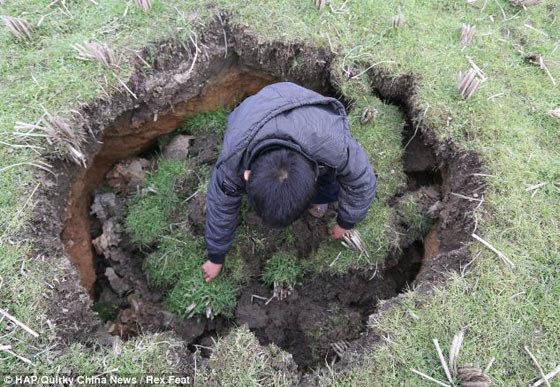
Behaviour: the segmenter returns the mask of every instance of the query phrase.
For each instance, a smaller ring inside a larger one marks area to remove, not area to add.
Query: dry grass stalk
[[[450,383],[453,384],[453,380],[447,363],[443,355],[443,353],[439,345],[439,343],[437,339],[433,339],[434,345],[439,358],[447,378]]]
[[[328,2],[328,0],[315,0],[315,4],[319,9],[320,10],[324,9],[324,8]]]
[[[481,68],[473,61],[471,57],[467,56],[466,57],[467,61],[471,67],[473,69],[474,69],[477,74],[483,82],[487,80],[487,78]]]
[[[511,269],[515,268],[515,267],[514,263],[501,252],[494,247],[489,243],[477,235],[473,233],[472,236],[475,239],[480,242],[496,254],[497,254],[500,259]]]
[[[346,248],[359,251],[362,254],[369,258],[370,256],[365,244],[360,234],[357,230],[351,230],[351,231],[343,235],[344,242],[342,243]]]
[[[55,175],[53,171],[51,170],[52,166],[39,160],[35,161],[37,162],[22,162],[13,164],[0,168],[0,172],[4,172],[5,171],[19,166],[26,165],[32,166],[43,170],[52,174]]]
[[[294,289],[292,285],[285,282],[274,282],[273,287],[273,297],[274,297],[281,301],[285,299],[290,296],[293,292]]]
[[[0,350],[9,354],[30,365],[33,366],[35,365],[28,359],[22,356],[18,355],[8,348],[0,348]]]
[[[466,100],[470,98],[482,83],[484,81],[479,76],[475,69],[471,68],[466,73],[459,72],[457,79],[457,87],[463,98]]]
[[[484,370],[484,374],[487,374],[491,368],[493,364],[495,361],[495,357],[492,357],[490,361],[488,363]]]
[[[517,6],[521,6],[525,8],[537,5],[542,1],[540,0],[510,0],[512,4]]]
[[[470,45],[471,44],[476,31],[475,32],[476,27],[467,24],[463,24],[461,30],[460,41],[461,39],[462,44],[466,45]]]
[[[44,110],[46,115],[42,118],[43,126],[18,122],[16,122],[15,130],[25,130],[28,132],[16,132],[15,135],[23,137],[45,137],[49,145],[60,146],[69,153],[72,160],[77,163],[86,166],[86,158],[84,153],[82,152],[81,147],[85,140],[85,136],[81,130],[76,131],[72,129],[67,121],[59,117],[51,115],[48,111]],[[33,132],[40,129],[45,134],[38,134]]]
[[[548,69],[548,67],[554,66],[556,63],[552,61],[545,60],[542,55],[532,53],[534,54],[528,54],[527,53],[526,58],[531,64],[539,66],[542,70],[544,70],[550,79],[553,85],[556,86],[556,82],[554,78]]]
[[[542,378],[537,381],[531,386],[536,387],[537,387],[545,383],[545,380],[548,380],[547,381],[552,379],[559,374],[560,374],[560,365],[558,365],[554,370],[549,373],[545,375],[545,378]]]
[[[548,113],[550,115],[555,118],[560,119],[560,107],[558,108],[553,110],[549,110]]]
[[[349,348],[350,344],[345,340],[341,340],[339,341],[331,344],[331,348],[338,356],[338,357],[342,359]]]
[[[22,18],[18,18],[7,16],[1,16],[2,20],[4,23],[7,30],[14,35],[15,38],[19,40],[31,40],[32,36],[33,29],[30,23],[26,20]]]
[[[451,387],[450,385],[440,381],[425,374],[419,371],[414,369],[415,368],[410,368],[410,372],[411,371],[417,374],[423,378],[427,380],[431,381],[441,386],[446,387]]]
[[[26,325],[18,320],[13,316],[6,311],[0,308],[0,314],[1,314],[23,329],[35,338],[39,336],[39,334],[32,329],[30,328]]]
[[[391,26],[394,28],[400,28],[404,26],[405,19],[404,14],[399,14],[394,16],[393,16],[391,20]]]
[[[542,368],[536,358],[531,352],[525,344],[524,349],[525,351],[530,357],[540,374],[543,380],[547,387],[550,387],[550,384]]]
[[[152,5],[151,0],[135,0],[136,5],[145,12],[149,12],[152,8]]]
[[[374,107],[370,107],[372,108],[365,108],[363,112],[362,113],[361,118],[360,120],[361,124],[366,124],[373,120],[375,120],[378,115],[378,110]]]
[[[79,44],[75,44],[72,46],[78,53],[77,59],[89,61],[96,61],[108,68],[113,68],[118,66],[117,58],[113,50],[105,44],[101,44],[93,42],[85,42],[84,45]]]
[[[457,362],[459,353],[464,337],[464,331],[460,331],[456,333],[453,339],[449,354],[449,367],[453,376],[457,376]]]

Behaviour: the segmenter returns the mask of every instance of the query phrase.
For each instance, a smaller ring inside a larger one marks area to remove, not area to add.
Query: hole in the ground
[[[192,161],[195,171],[215,162],[221,138],[213,132],[193,134],[189,133],[171,139],[167,136],[157,142],[166,146],[157,147],[152,140],[139,156],[119,161],[105,175],[101,188],[95,186],[89,220],[91,237],[96,248],[91,250],[96,278],[92,291],[95,301],[95,309],[109,324],[109,331],[125,339],[144,331],[175,329],[190,345],[193,350],[202,348],[203,354],[218,334],[223,334],[233,325],[247,324],[263,344],[274,343],[293,354],[295,362],[305,369],[340,357],[340,351],[352,341],[358,339],[365,328],[368,316],[374,312],[378,301],[395,297],[411,284],[420,270],[424,255],[423,239],[404,241],[402,249],[393,251],[386,261],[391,263],[379,270],[352,271],[344,275],[304,275],[290,297],[285,300],[268,303],[257,296],[269,298],[271,291],[260,279],[266,259],[278,251],[291,250],[304,261],[328,236],[328,222],[335,215],[332,209],[325,219],[317,220],[306,214],[292,226],[293,239],[287,240],[284,232],[266,229],[252,212],[243,212],[241,226],[257,231],[260,244],[256,250],[254,241],[249,238],[239,243],[245,263],[249,268],[249,279],[241,291],[233,319],[194,318],[183,320],[169,312],[162,299],[161,289],[150,284],[143,269],[144,260],[153,249],[134,245],[126,232],[122,232],[125,203],[138,182],[130,181],[134,176],[156,171],[166,154],[188,149],[188,155],[173,155]],[[434,181],[435,159],[418,134],[418,142],[411,141],[405,152],[405,171],[409,177],[408,193],[428,185],[439,191],[440,178]],[[192,177],[180,182],[182,195],[190,200],[187,209],[190,219],[180,219],[169,227],[188,223],[194,234],[200,235],[204,227],[204,196],[196,196],[197,188],[203,182]],[[184,138],[189,142],[180,149],[172,145],[175,139],[180,140]],[[409,140],[405,131],[403,141]]]
[[[375,312],[378,301],[393,298],[411,285],[420,269],[424,258],[424,245],[422,239],[404,240],[402,248],[391,252],[384,267],[361,271],[353,270],[343,275],[305,273],[287,300],[268,302],[272,289],[262,283],[261,276],[266,260],[279,251],[291,251],[301,260],[307,259],[329,236],[328,222],[336,215],[331,208],[326,218],[318,220],[306,214],[291,226],[290,238],[284,231],[266,229],[252,211],[242,212],[240,228],[254,231],[251,237],[239,237],[237,243],[247,269],[248,280],[241,290],[233,318],[193,318],[184,320],[170,313],[162,300],[161,288],[150,283],[143,268],[146,258],[154,249],[133,244],[128,234],[122,231],[125,204],[130,196],[130,172],[141,172],[140,164],[148,170],[157,171],[157,163],[164,162],[160,154],[166,155],[174,142],[167,139],[168,146],[150,149],[139,156],[118,162],[106,175],[102,187],[95,190],[90,219],[90,233],[96,248],[92,250],[96,279],[93,288],[96,309],[107,322],[110,332],[123,338],[134,336],[145,330],[150,331],[173,329],[189,343],[192,350],[202,349],[203,356],[216,336],[226,333],[231,326],[247,324],[263,344],[274,343],[292,354],[297,364],[304,369],[320,364],[326,359],[330,362],[340,356],[340,351],[357,339],[366,327],[368,316]],[[204,196],[195,193],[202,182],[191,176],[178,183],[183,197],[188,198],[187,219],[181,218],[169,226],[175,229],[186,223],[195,236],[202,234],[204,226]],[[189,154],[182,157],[193,162],[195,171],[214,161],[221,138],[213,133],[200,133],[190,139]],[[425,145],[407,149],[407,157],[421,159],[427,151]],[[210,158],[202,156],[202,151],[209,151]],[[424,168],[431,171],[435,166],[425,164]],[[427,171],[415,171],[418,175],[431,173]],[[206,145],[197,149],[196,142]],[[408,225],[402,224],[403,230],[407,231]]]
[[[136,92],[143,102],[132,101],[128,95],[93,106],[86,114],[100,141],[89,144],[87,169],[60,165],[59,186],[70,185],[70,191],[61,187],[57,200],[64,208],[62,237],[68,254],[80,275],[81,284],[96,301],[96,310],[108,323],[107,328],[114,334],[127,338],[143,332],[173,330],[196,350],[211,346],[213,337],[224,334],[234,325],[246,322],[263,344],[273,342],[292,353],[299,366],[307,368],[335,358],[365,330],[367,317],[375,311],[377,301],[394,297],[408,287],[432,265],[437,255],[459,247],[465,239],[461,236],[470,221],[462,217],[457,223],[451,210],[449,219],[440,219],[421,234],[403,238],[400,249],[392,251],[378,270],[353,271],[341,276],[322,275],[305,276],[288,299],[269,303],[252,295],[269,296],[272,291],[258,280],[266,258],[285,247],[288,241],[273,231],[261,230],[273,243],[255,248],[259,242],[248,237],[242,254],[253,271],[240,293],[233,319],[181,318],[169,312],[162,302],[162,294],[148,283],[142,266],[148,250],[131,243],[126,236],[117,241],[106,241],[108,247],[116,247],[109,258],[92,248],[92,239],[102,235],[105,227],[118,228],[123,215],[118,203],[98,203],[100,209],[94,217],[90,213],[100,187],[107,182],[107,175],[120,160],[138,159],[138,155],[158,148],[158,139],[172,132],[198,113],[212,111],[220,107],[230,108],[268,84],[281,80],[289,80],[327,95],[338,96],[330,81],[330,63],[332,54],[322,49],[282,43],[262,44],[256,38],[226,26],[228,47],[224,47],[221,25],[206,37],[206,59],[191,67],[191,56],[179,44],[164,47],[177,60],[155,66],[156,74],[149,76],[140,71]],[[403,132],[403,144],[406,148],[404,162],[409,186],[398,195],[413,194],[429,197],[424,207],[444,206],[442,195],[464,184],[464,179],[453,179],[453,165],[447,163],[450,152],[435,155],[436,142],[409,124]],[[290,247],[301,260],[310,255],[328,236],[328,219],[318,220],[305,216],[294,224],[295,240],[289,241]],[[381,97],[403,106],[406,117],[413,114],[404,95],[391,95],[389,85],[413,93],[409,80],[399,78],[401,85],[385,74],[372,74],[373,88]],[[203,196],[194,196],[188,204],[192,232],[199,235],[203,232]],[[199,156],[222,140],[216,134],[197,134],[193,147],[200,143]],[[157,169],[149,152],[137,169]],[[248,227],[261,228],[250,212],[242,220]],[[189,197],[198,181],[182,182]],[[455,167],[474,166],[471,171],[476,172],[477,163],[470,161]],[[99,219],[104,209],[116,215]],[[405,235],[410,226],[401,221],[399,225]],[[462,258],[452,262],[451,268],[463,262]],[[201,163],[209,166],[214,162],[210,158]],[[456,203],[450,203],[459,209],[465,209]],[[109,202],[114,199],[109,195],[104,198]],[[116,223],[106,224],[111,217]]]

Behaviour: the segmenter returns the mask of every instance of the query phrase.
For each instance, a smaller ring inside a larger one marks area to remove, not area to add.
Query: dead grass
[[[94,42],[86,42],[82,45],[77,43],[72,46],[78,53],[77,59],[88,61],[95,61],[107,68],[114,68],[118,67],[118,59],[113,50],[106,44],[102,44]]]
[[[467,24],[463,24],[461,29],[460,38],[461,43],[465,45],[470,45],[476,32],[476,27]]]
[[[549,110],[548,113],[550,115],[555,118],[560,119],[560,107],[558,108],[553,110]]]
[[[457,87],[462,97],[466,100],[470,98],[482,84],[482,80],[477,73],[475,69],[472,68],[464,73],[460,71],[457,77]]]
[[[24,41],[27,40],[31,40],[33,31],[33,29],[31,25],[26,19],[7,16],[0,16],[6,28],[16,39]]]
[[[151,0],[135,0],[136,5],[145,12],[149,12],[152,8],[152,5]]]
[[[20,122],[16,122],[15,130],[26,132],[15,132],[14,135],[24,138],[37,137],[45,138],[48,144],[53,147],[55,152],[68,155],[71,160],[86,167],[86,157],[81,149],[82,145],[85,141],[85,135],[81,129],[74,129],[66,119],[51,114],[44,108],[44,114],[38,124],[32,124]],[[37,130],[44,133],[36,133]]]
[[[541,3],[541,0],[510,0],[510,2],[514,5],[524,7],[529,7],[537,5]]]
[[[391,27],[395,28],[399,28],[403,27],[405,22],[405,18],[404,14],[400,14],[393,16],[391,20]]]

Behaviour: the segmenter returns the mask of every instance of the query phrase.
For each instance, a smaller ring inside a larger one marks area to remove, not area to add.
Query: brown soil
[[[140,54],[151,62],[152,72],[148,74],[139,60],[128,86],[139,98],[134,100],[128,93],[116,94],[109,100],[95,100],[81,110],[81,119],[74,125],[86,129],[96,137],[87,144],[88,168],[53,159],[57,177],[45,176],[41,199],[32,223],[36,248],[50,257],[58,257],[63,247],[73,266],[67,265],[65,278],[56,284],[51,300],[51,315],[58,336],[65,341],[110,343],[112,339],[98,316],[90,310],[91,301],[85,294],[94,296],[96,280],[96,254],[92,248],[91,223],[89,216],[93,190],[102,183],[108,171],[120,160],[134,156],[154,146],[156,138],[171,132],[197,113],[213,110],[221,106],[230,107],[269,84],[279,80],[289,80],[328,95],[337,95],[330,76],[330,64],[333,54],[326,49],[279,42],[263,43],[240,27],[226,22],[213,22],[199,34],[205,48],[190,71],[194,48],[177,41],[166,41]],[[368,72],[373,91],[386,101],[400,106],[409,121],[402,144],[407,143],[413,134],[412,127],[419,129],[407,149],[404,160],[410,184],[399,195],[425,187],[436,187],[439,197],[438,203],[429,203],[436,221],[429,232],[426,245],[417,240],[403,240],[402,252],[392,251],[375,277],[369,272],[352,272],[344,276],[307,278],[287,301],[273,301],[264,308],[261,301],[250,302],[251,294],[270,295],[270,289],[263,288],[258,279],[265,254],[247,253],[253,272],[248,286],[242,291],[236,312],[236,323],[247,323],[262,342],[274,342],[293,353],[297,362],[304,368],[335,358],[331,345],[344,339],[353,351],[377,339],[365,326],[369,314],[374,313],[377,300],[394,298],[406,286],[420,284],[433,285],[443,280],[449,271],[457,270],[470,259],[466,245],[473,226],[472,211],[476,204],[456,197],[449,192],[467,194],[480,187],[483,182],[471,174],[482,171],[477,157],[437,138],[433,130],[422,122],[423,111],[415,101],[415,76],[407,75],[395,78],[375,68]],[[206,343],[211,336],[225,333],[232,322],[221,320],[182,320],[165,311],[161,304],[161,296],[149,287],[141,268],[141,256],[134,247],[125,244],[127,258],[113,267],[120,278],[126,278],[134,292],[128,295],[119,322],[110,330],[126,338],[144,331],[173,330],[188,343]],[[312,253],[327,236],[326,220],[319,221],[305,217],[294,225],[298,237],[293,248],[302,259]],[[189,216],[196,232],[203,232],[204,198],[199,195],[189,202]],[[249,213],[243,221],[268,236],[270,242],[266,248],[271,253],[285,242],[273,231],[262,229]],[[204,152],[211,142],[192,151],[200,162],[211,164],[215,161]],[[395,224],[406,233],[406,225],[395,219]],[[338,367],[344,367],[351,359],[342,359]],[[59,306],[64,303],[68,312],[61,313]]]

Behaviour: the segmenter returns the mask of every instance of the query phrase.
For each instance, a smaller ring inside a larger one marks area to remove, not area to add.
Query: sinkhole
[[[266,241],[255,249],[255,239],[248,238],[238,243],[249,274],[236,294],[236,305],[230,316],[184,318],[170,311],[163,299],[165,290],[151,283],[145,272],[145,261],[151,249],[133,243],[123,230],[114,255],[100,253],[99,239],[106,227],[117,227],[122,218],[121,208],[126,197],[128,181],[109,182],[115,175],[115,167],[141,159],[147,171],[157,171],[156,155],[163,151],[162,144],[172,142],[177,129],[199,113],[232,108],[267,85],[279,81],[290,81],[345,102],[350,110],[351,104],[336,88],[331,70],[334,54],[325,48],[277,41],[264,43],[240,27],[216,22],[202,32],[200,48],[173,41],[163,42],[156,48],[146,49],[141,55],[153,65],[149,73],[139,61],[129,86],[136,98],[124,93],[98,100],[83,108],[84,126],[94,138],[86,145],[87,168],[56,161],[57,183],[53,189],[55,217],[63,223],[60,235],[66,253],[79,275],[79,282],[98,307],[96,321],[109,333],[126,339],[142,333],[172,330],[195,350],[209,348],[214,337],[226,334],[231,327],[246,323],[262,344],[274,343],[292,354],[300,369],[308,369],[343,357],[345,350],[361,339],[366,330],[368,317],[375,312],[379,301],[390,299],[417,284],[438,282],[445,271],[458,270],[470,258],[464,245],[473,223],[471,214],[475,204],[450,194],[480,190],[480,182],[472,175],[481,169],[476,156],[458,149],[452,144],[439,141],[431,129],[423,124],[423,116],[415,101],[415,78],[410,75],[396,77],[374,68],[368,71],[372,92],[388,103],[398,105],[407,121],[402,133],[403,161],[408,183],[391,199],[395,205],[403,195],[417,195],[423,211],[430,212],[431,222],[422,234],[402,238],[398,248],[392,249],[380,265],[366,270],[353,270],[341,275],[304,273],[286,300],[267,302],[272,289],[259,280],[267,258],[282,250],[289,250],[302,261],[311,256],[328,238],[329,223],[335,214],[333,210],[323,219],[318,220],[306,214],[292,225],[292,239],[281,232],[264,228],[250,211],[243,212],[240,226],[256,230]],[[188,217],[170,224],[171,228],[187,225],[194,236],[202,236],[204,226],[204,194],[196,194],[201,181],[185,179],[179,183]],[[222,140],[217,133],[199,133],[189,140],[189,159],[193,168],[211,168]],[[397,217],[393,226],[406,236],[410,225]],[[104,224],[103,212],[115,212],[112,225]]]

